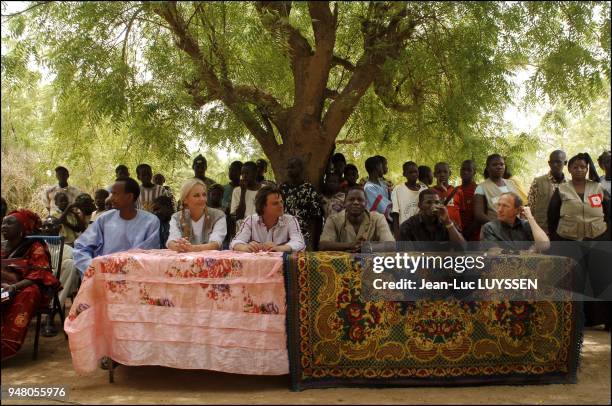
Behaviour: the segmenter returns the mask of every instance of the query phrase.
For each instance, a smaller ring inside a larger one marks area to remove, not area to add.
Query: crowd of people
[[[388,163],[383,156],[372,156],[365,161],[366,176],[360,180],[357,166],[348,162],[340,152],[331,157],[321,193],[304,178],[304,162],[299,158],[289,159],[286,169],[286,181],[279,185],[266,178],[267,161],[231,162],[228,171],[228,182],[220,183],[207,177],[207,159],[199,154],[193,161],[194,177],[184,181],[177,199],[162,174],[154,174],[151,166],[144,163],[135,167],[136,181],[125,165],[116,166],[114,183],[96,190],[93,197],[68,183],[70,171],[61,165],[55,169],[57,184],[45,190],[42,199],[49,215],[43,219],[28,209],[9,210],[2,198],[2,289],[10,295],[2,303],[2,360],[14,355],[22,344],[30,321],[37,309],[48,304],[53,292],[63,286],[60,296],[61,306],[78,288],[80,280],[94,257],[134,249],[168,249],[179,252],[231,249],[244,252],[272,251],[285,252],[307,250],[360,251],[364,242],[443,242],[462,247],[471,241],[498,242],[513,248],[513,242],[533,241],[532,251],[546,251],[551,241],[610,241],[609,215],[610,189],[610,151],[606,151],[597,159],[604,176],[599,176],[591,157],[581,152],[568,160],[564,151],[556,150],[549,155],[549,172],[535,178],[527,192],[507,168],[504,157],[498,154],[488,155],[483,170],[484,182],[476,183],[478,164],[472,160],[464,160],[459,169],[460,185],[450,184],[453,169],[447,162],[438,162],[432,169],[412,161],[405,162],[402,167],[405,182],[395,185],[386,178]],[[37,234],[63,236],[65,245],[60,281],[54,277],[48,250],[40,240],[25,237]],[[41,334],[57,334],[50,319]],[[563,173],[567,165],[569,180]],[[609,308],[605,322],[609,324]]]

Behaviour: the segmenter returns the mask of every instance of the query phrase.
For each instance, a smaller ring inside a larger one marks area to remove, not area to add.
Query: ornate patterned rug
[[[446,386],[463,385],[575,383],[582,338],[582,304],[578,302],[502,302],[420,301],[414,302],[364,301],[361,296],[361,261],[359,255],[336,252],[305,252],[291,254],[285,262],[287,290],[287,328],[292,390],[345,386]],[[553,261],[564,261],[559,257],[553,257]]]

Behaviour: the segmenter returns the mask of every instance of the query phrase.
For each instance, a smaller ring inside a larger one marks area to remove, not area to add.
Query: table
[[[68,337],[74,368],[78,374],[87,374],[96,370],[102,357],[107,356],[123,365],[156,365],[185,369],[206,369],[232,373],[260,375],[280,375],[289,373],[285,321],[286,304],[282,253],[261,253],[253,254],[228,251],[210,251],[195,253],[178,253],[168,250],[131,250],[124,252],[95,258],[88,269],[64,325]]]

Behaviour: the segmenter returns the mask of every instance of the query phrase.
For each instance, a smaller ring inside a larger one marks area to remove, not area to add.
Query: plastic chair
[[[36,235],[25,237],[27,238],[40,240],[46,242],[51,258],[51,264],[52,270],[55,270],[55,275],[58,280],[60,279],[64,244],[64,236],[44,236]],[[59,301],[58,291],[56,290],[50,305],[43,309],[38,309],[36,316],[36,328],[34,346],[33,360],[37,360],[42,315],[45,314],[51,319],[56,312],[59,313],[63,331],[64,319],[64,312]],[[64,330],[64,335],[67,340],[68,337]]]

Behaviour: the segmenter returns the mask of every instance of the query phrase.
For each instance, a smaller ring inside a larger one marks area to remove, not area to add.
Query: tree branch
[[[166,2],[162,3],[154,3],[153,11],[169,23],[171,30],[174,34],[176,45],[189,56],[196,66],[199,73],[198,81],[202,81],[208,91],[208,96],[200,101],[220,100],[226,105],[257,139],[267,156],[276,156],[278,152],[278,146],[275,139],[257,120],[254,113],[249,109],[247,103],[260,104],[273,110],[281,105],[274,98],[259,89],[246,86],[237,86],[235,89],[231,82],[221,83],[216,75],[210,62],[205,59],[197,42],[190,32],[186,29],[186,25],[176,6],[176,2]],[[194,83],[191,89],[194,95],[200,89],[201,83]]]
[[[335,66],[341,66],[345,68],[345,69],[349,71],[353,71],[355,70],[355,66],[348,60],[335,55],[332,58],[332,64]]]
[[[2,14],[1,17],[6,18],[7,22],[10,18],[20,15],[40,6],[47,4],[52,2],[50,1],[40,1],[21,11],[9,14]]]

